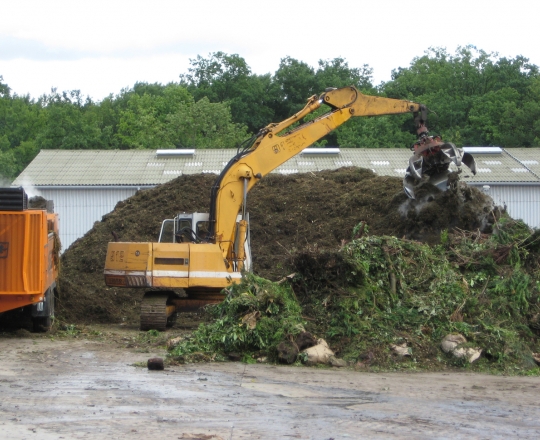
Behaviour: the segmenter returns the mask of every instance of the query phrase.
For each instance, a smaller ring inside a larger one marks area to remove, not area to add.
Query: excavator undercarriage
[[[142,300],[140,314],[140,329],[144,331],[154,329],[160,331],[164,331],[175,323],[178,312],[193,312],[198,311],[203,307],[207,305],[221,303],[226,296],[219,291],[182,291],[182,296],[173,291],[152,291],[146,292]]]

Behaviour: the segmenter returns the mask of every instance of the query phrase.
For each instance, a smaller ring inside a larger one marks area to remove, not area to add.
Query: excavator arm
[[[364,95],[353,86],[328,90],[320,96],[313,95],[301,111],[280,123],[269,125],[260,131],[251,144],[240,150],[225,167],[213,186],[211,196],[209,235],[211,241],[220,245],[224,258],[231,260],[232,247],[235,241],[237,215],[241,209],[245,212],[246,198],[247,194],[260,179],[353,117],[373,116],[411,113],[424,114],[424,118],[416,118],[424,121],[425,117],[425,106],[413,102],[382,97]],[[329,106],[330,110],[321,116],[286,131],[290,127],[321,107],[323,105]]]

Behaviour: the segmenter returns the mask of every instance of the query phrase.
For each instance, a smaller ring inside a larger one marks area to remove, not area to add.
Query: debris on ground
[[[177,337],[173,338],[172,338],[168,340],[166,345],[168,350],[172,350],[184,340],[184,337],[180,336]]]
[[[327,343],[324,339],[318,339],[317,344],[302,351],[301,353],[305,355],[303,360],[305,364],[309,365],[326,364],[330,364],[330,359],[334,357],[335,353],[330,349]]]
[[[393,351],[393,352],[399,356],[411,356],[412,354],[412,349],[408,346],[406,342],[403,343],[399,345],[395,344],[391,344],[390,347]]]
[[[147,366],[148,370],[164,370],[164,362],[163,358],[156,357],[154,358],[149,358],[147,362]]]
[[[478,359],[481,356],[482,350],[478,348],[469,347],[465,347],[461,345],[468,343],[466,339],[463,335],[459,334],[449,334],[442,339],[441,346],[442,350],[446,353],[449,353],[453,355],[458,359],[463,358],[467,358],[470,363],[472,363]]]
[[[349,366],[349,363],[346,361],[342,359],[336,358],[335,356],[331,356],[329,359],[329,363],[331,366],[341,368]]]
[[[445,336],[441,342],[441,349],[446,353],[450,353],[454,351],[459,345],[467,343],[466,339],[463,335],[459,334],[450,334]]]

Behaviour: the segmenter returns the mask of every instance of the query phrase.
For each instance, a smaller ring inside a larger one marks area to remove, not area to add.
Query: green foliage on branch
[[[373,367],[410,368],[444,368],[449,365],[465,365],[462,360],[456,360],[440,351],[440,342],[447,334],[460,333],[467,338],[469,347],[481,347],[483,355],[474,368],[518,373],[537,368],[531,354],[540,351],[539,329],[540,325],[540,235],[530,230],[524,223],[505,218],[498,223],[492,236],[462,232],[444,233],[442,243],[434,246],[393,237],[366,236],[348,243],[339,253],[327,255],[300,255],[296,292],[303,309],[311,310],[316,323],[310,330],[323,333],[331,345],[342,347],[341,355],[350,360]],[[400,359],[391,350],[391,344],[409,346],[413,356]]]
[[[226,290],[227,296],[222,303],[207,308],[209,315],[213,318],[213,322],[208,324],[201,324],[191,337],[187,339],[174,348],[170,354],[173,359],[183,362],[204,359],[224,360],[229,353],[251,354],[260,352],[275,358],[277,344],[290,335],[295,335],[303,331],[301,311],[289,285],[280,285],[258,277],[252,274],[246,274],[241,283],[233,285],[230,289]]]

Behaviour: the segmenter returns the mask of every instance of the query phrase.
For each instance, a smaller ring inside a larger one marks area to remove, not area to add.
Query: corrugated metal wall
[[[490,195],[498,205],[502,206],[506,205],[509,215],[516,219],[521,219],[530,226],[534,228],[540,228],[540,185],[496,185],[490,184],[486,193]]]
[[[72,189],[59,187],[56,189],[48,189],[38,188],[41,196],[48,200],[53,200],[55,212],[59,214],[59,229],[62,246],[62,251],[64,251],[77,239],[81,237],[92,228],[95,221],[100,221],[102,216],[112,211],[117,203],[135,194],[137,190],[137,187],[115,188],[109,188],[91,187],[87,189]]]

